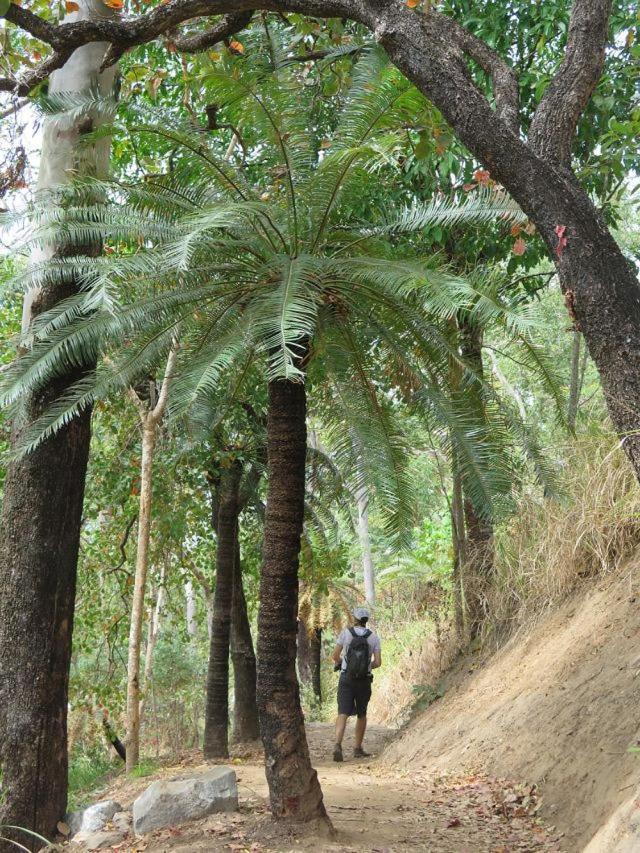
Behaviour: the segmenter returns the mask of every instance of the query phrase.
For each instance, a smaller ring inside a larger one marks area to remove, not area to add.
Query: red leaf
[[[479,183],[483,185],[487,185],[490,180],[490,172],[483,169],[479,169],[474,172],[474,179]]]
[[[557,258],[561,258],[564,248],[568,245],[568,240],[565,235],[566,231],[566,225],[557,225],[554,230],[558,238],[558,243],[556,249]]]
[[[513,254],[517,256],[521,256],[525,254],[526,248],[526,244],[525,240],[520,236],[514,243],[512,249]]]

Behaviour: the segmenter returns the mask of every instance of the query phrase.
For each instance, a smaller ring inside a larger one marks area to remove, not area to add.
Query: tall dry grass
[[[474,647],[475,652],[489,653],[519,631],[534,623],[590,578],[614,574],[621,571],[640,543],[640,488],[617,437],[602,430],[580,436],[563,449],[563,465],[558,477],[559,495],[550,499],[542,495],[539,487],[525,490],[517,499],[516,512],[495,531],[496,556],[494,582],[488,596],[487,616],[481,632],[482,648]],[[376,721],[391,724],[404,722],[421,694],[419,689],[429,687],[435,689],[462,649],[450,619],[423,639],[419,649],[409,642],[396,665],[376,679],[371,709]]]
[[[579,436],[565,451],[563,469],[559,478],[561,498],[546,498],[532,488],[519,498],[516,512],[496,533],[495,583],[490,594],[489,611],[483,635],[501,639],[544,613],[565,598],[586,578],[618,572],[640,542],[640,489],[618,438],[607,432]]]

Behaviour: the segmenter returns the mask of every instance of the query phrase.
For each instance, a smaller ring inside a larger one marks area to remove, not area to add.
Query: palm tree
[[[111,358],[57,401],[24,435],[24,450],[35,447],[99,398],[127,386],[165,356],[179,325],[181,344],[169,408],[174,417],[189,411],[192,418],[206,416],[221,388],[236,397],[256,364],[262,365],[268,381],[267,433],[268,483],[258,626],[258,702],[272,810],[276,817],[304,821],[325,816],[320,786],[309,759],[295,669],[299,554],[304,520],[307,390],[330,378],[342,417],[350,421],[347,443],[354,434],[363,450],[362,467],[377,489],[389,532],[400,538],[407,522],[410,487],[404,469],[405,446],[371,373],[371,356],[388,358],[394,364],[419,364],[433,415],[446,419],[451,413],[441,398],[451,358],[459,358],[442,333],[441,322],[472,306],[477,294],[466,281],[448,272],[434,257],[404,259],[411,246],[407,237],[428,225],[522,216],[504,197],[485,194],[458,206],[446,202],[414,203],[401,211],[380,210],[364,223],[352,213],[364,187],[391,175],[402,144],[392,128],[405,111],[421,109],[422,97],[372,51],[357,67],[352,88],[331,139],[315,139],[311,99],[295,72],[283,66],[272,43],[268,53],[248,49],[239,69],[211,71],[206,81],[209,97],[229,113],[233,127],[256,126],[262,136],[241,162],[227,162],[220,139],[188,125],[153,123],[143,116],[132,132],[153,136],[171,159],[171,173],[137,185],[115,184],[111,208],[83,205],[82,186],[62,217],[40,212],[35,237],[45,241],[51,230],[109,240],[126,248],[100,259],[65,258],[49,262],[30,273],[46,280],[82,275],[84,291],[39,320],[31,350],[5,375],[3,400],[9,402],[65,365],[111,353]],[[472,439],[463,445],[473,459]]]

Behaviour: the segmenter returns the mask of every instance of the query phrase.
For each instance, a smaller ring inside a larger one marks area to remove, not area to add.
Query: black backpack
[[[361,680],[369,677],[369,673],[371,658],[371,648],[368,642],[368,638],[373,633],[368,628],[363,635],[357,634],[354,628],[349,628],[352,638],[346,652],[346,666],[345,675],[352,680]]]

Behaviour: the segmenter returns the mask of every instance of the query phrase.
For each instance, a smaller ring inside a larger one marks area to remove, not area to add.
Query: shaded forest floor
[[[407,850],[426,850],[436,853],[508,853],[512,851],[561,851],[562,843],[536,816],[537,800],[530,788],[481,775],[463,776],[431,776],[417,769],[389,770],[377,758],[358,760],[348,758],[352,753],[352,725],[345,741],[345,763],[336,765],[331,759],[333,726],[314,722],[307,727],[312,758],[319,774],[328,810],[336,830],[335,838],[274,823],[269,816],[266,785],[261,753],[257,747],[237,747],[230,762],[237,772],[240,797],[240,813],[218,815],[179,827],[161,830],[144,837],[126,841],[116,849],[127,853],[135,851],[185,853],[192,851],[277,851],[281,852],[303,850],[384,853]],[[162,768],[151,778],[132,780],[121,777],[101,794],[126,806],[155,779],[183,775],[205,766],[197,753],[186,755],[180,764]],[[381,726],[371,726],[365,746],[378,755],[394,733]]]

